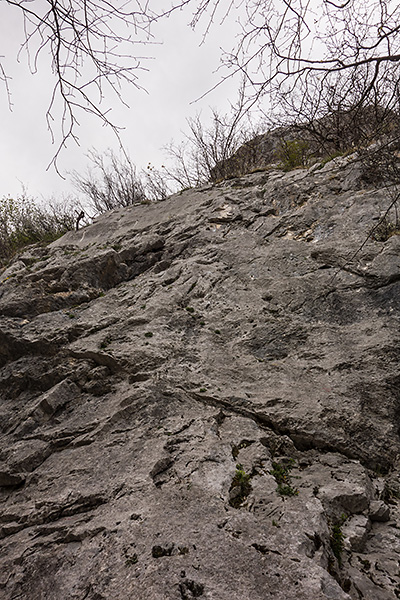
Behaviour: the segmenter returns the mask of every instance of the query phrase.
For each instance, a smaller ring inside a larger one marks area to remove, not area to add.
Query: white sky
[[[132,86],[123,88],[123,96],[130,108],[123,107],[113,95],[108,95],[102,107],[111,107],[113,121],[125,128],[121,135],[125,147],[136,166],[145,168],[149,162],[158,168],[166,160],[161,148],[172,140],[178,142],[183,138],[182,131],[187,131],[186,119],[201,111],[203,118],[207,120],[210,105],[223,112],[229,110],[229,102],[235,103],[238,81],[229,80],[202,100],[193,104],[195,100],[214,85],[222,75],[215,72],[220,63],[220,46],[230,50],[234,44],[237,25],[233,19],[220,25],[216,22],[203,45],[201,25],[194,33],[187,25],[191,16],[188,11],[182,11],[163,21],[154,31],[162,45],[138,47],[138,53],[155,57],[145,62],[150,72],[139,72],[139,82],[148,92],[140,91]],[[81,113],[79,117],[81,125],[78,131],[80,146],[70,140],[67,149],[63,150],[58,162],[59,169],[68,179],[64,181],[56,174],[53,167],[45,171],[56,151],[47,128],[45,115],[52,89],[52,81],[48,66],[44,65],[34,76],[30,73],[23,54],[18,64],[16,58],[19,47],[23,40],[23,33],[19,10],[3,4],[0,10],[0,56],[9,76],[13,107],[10,112],[4,86],[0,80],[0,106],[1,124],[0,151],[0,198],[4,195],[17,196],[24,185],[31,196],[46,198],[75,192],[68,178],[69,171],[84,172],[88,161],[85,155],[90,147],[102,152],[110,147],[118,151],[118,144],[112,131],[104,128],[99,120]]]

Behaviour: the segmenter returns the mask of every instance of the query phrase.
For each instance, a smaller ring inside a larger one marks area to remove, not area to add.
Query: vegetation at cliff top
[[[76,187],[95,214],[117,207],[150,200],[163,200],[176,184],[182,188],[242,175],[257,166],[254,156],[259,150],[253,141],[263,131],[283,128],[281,141],[275,152],[276,160],[284,170],[308,165],[315,155],[321,158],[368,147],[379,139],[383,143],[364,160],[374,165],[364,171],[397,185],[400,180],[397,163],[393,166],[393,152],[386,153],[387,144],[400,141],[400,121],[398,110],[400,95],[400,6],[393,0],[346,0],[342,2],[327,0],[312,6],[302,0],[246,0],[226,6],[222,0],[177,0],[172,3],[150,0],[144,4],[119,0],[111,5],[100,0],[89,0],[83,4],[75,0],[61,0],[50,5],[23,1],[17,3],[6,0],[2,10],[22,15],[21,50],[25,51],[32,70],[47,68],[53,75],[46,118],[56,148],[53,163],[57,170],[57,158],[69,139],[77,141],[78,116],[81,111],[94,115],[113,129],[118,139],[118,129],[101,103],[110,91],[123,101],[123,84],[138,86],[142,52],[137,52],[137,44],[146,45],[152,40],[154,24],[172,16],[178,10],[187,10],[191,28],[203,28],[205,44],[209,29],[229,15],[241,22],[241,32],[236,39],[227,40],[228,51],[221,50],[221,83],[235,73],[243,75],[237,101],[232,103],[231,114],[223,115],[214,110],[210,125],[205,125],[198,117],[188,121],[189,132],[184,143],[167,147],[173,165],[156,169],[151,165],[139,174],[124,149],[120,158],[108,151],[93,150],[89,155],[91,167],[85,175],[74,173]],[[0,257],[2,261],[27,244],[50,240],[76,225],[78,205],[66,208],[50,204],[45,208],[22,195],[18,199],[3,198],[0,217]],[[0,79],[11,102],[12,80],[0,59]],[[261,128],[252,124],[248,118],[255,106],[266,119]],[[296,134],[285,134],[284,128],[294,128]]]
[[[0,266],[5,263],[18,251],[25,246],[36,243],[50,243],[68,231],[74,228],[77,217],[77,211],[71,203],[61,203],[49,202],[46,206],[42,206],[33,199],[23,193],[15,199],[4,197],[0,199]]]
[[[312,122],[333,112],[374,105],[389,111],[398,106],[400,82],[400,6],[393,0],[325,0],[311,5],[303,0],[248,0],[226,3],[221,0],[150,0],[144,2],[118,0],[112,4],[99,0],[61,0],[51,3],[6,0],[3,4],[3,23],[11,14],[21,16],[21,54],[25,53],[33,74],[38,69],[46,69],[53,74],[48,93],[47,125],[58,144],[53,164],[68,140],[77,140],[76,131],[79,126],[78,114],[85,112],[93,115],[112,128],[118,138],[118,128],[102,103],[111,93],[123,102],[123,84],[140,87],[139,75],[143,67],[144,47],[155,39],[155,25],[179,11],[187,11],[189,27],[203,29],[205,44],[209,30],[229,17],[241,24],[240,34],[231,39],[223,40],[220,61],[221,82],[239,72],[243,77],[244,106],[247,111],[258,103],[266,115],[271,115],[275,123]],[[12,81],[4,63],[0,61],[0,77],[11,103]]]

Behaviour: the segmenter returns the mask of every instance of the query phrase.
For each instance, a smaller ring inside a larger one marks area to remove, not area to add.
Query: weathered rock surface
[[[363,243],[389,202],[385,190],[364,186],[358,168],[347,159],[337,159],[320,169],[264,172],[177,194],[162,203],[112,211],[79,232],[69,234],[45,248],[30,248],[0,275],[0,405],[0,598],[39,600],[182,600],[196,598],[215,600],[342,600],[349,599],[386,600],[400,598],[400,485],[399,452],[400,381],[399,366],[400,236]]]

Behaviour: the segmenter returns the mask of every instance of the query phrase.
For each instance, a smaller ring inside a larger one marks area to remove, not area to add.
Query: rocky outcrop
[[[363,156],[364,179],[376,184],[378,180],[392,180],[390,171],[394,168],[398,181],[399,120],[396,113],[377,106],[368,106],[356,105],[351,109],[333,111],[318,119],[306,119],[301,123],[277,127],[253,137],[241,145],[232,156],[220,161],[210,170],[211,180],[215,182],[253,172],[270,168],[273,164],[277,167],[289,170],[297,166],[310,166],[322,161],[353,152],[356,147],[360,153],[357,159]]]
[[[400,241],[398,234],[377,241],[367,236],[388,204],[387,191],[364,184],[358,166],[349,158],[286,173],[271,170],[177,194],[160,204],[140,205],[107,213],[79,232],[71,232],[47,247],[31,247],[1,273],[0,388],[1,399],[0,512],[0,598],[39,600],[182,600],[193,598],[220,600],[298,600],[347,599],[388,600],[400,597],[399,430],[400,399],[399,354]]]

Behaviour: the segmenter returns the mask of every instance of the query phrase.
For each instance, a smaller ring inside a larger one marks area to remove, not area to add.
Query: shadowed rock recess
[[[158,204],[140,205],[107,213],[79,232],[72,232],[46,247],[31,247],[0,274],[0,404],[0,598],[6,600],[268,600],[386,600],[400,598],[400,477],[399,462],[400,388],[399,361],[400,235],[379,241],[371,239],[356,253],[390,202],[386,190],[363,183],[360,169],[347,158],[336,159],[317,169],[290,171],[268,170],[177,194]]]

